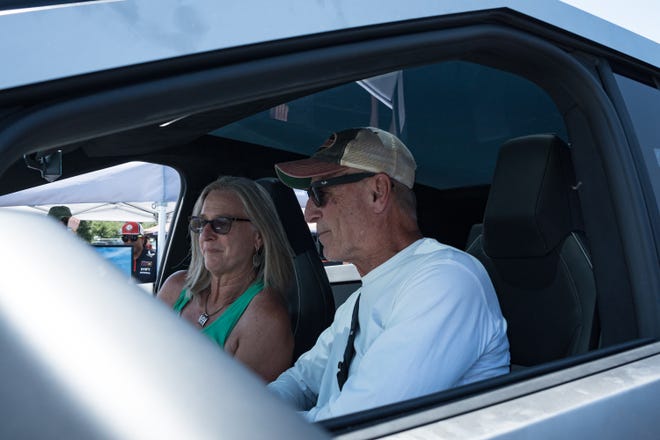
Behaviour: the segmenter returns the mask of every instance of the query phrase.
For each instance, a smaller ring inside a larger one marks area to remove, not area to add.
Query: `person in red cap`
[[[305,220],[315,225],[327,259],[353,263],[362,277],[362,286],[337,309],[332,325],[320,335],[314,347],[299,358],[294,365],[268,386],[272,391],[301,411],[308,420],[315,421],[413,398],[508,373],[510,360],[507,327],[488,273],[477,259],[462,251],[422,236],[417,224],[414,186],[416,164],[411,152],[396,136],[378,128],[364,127],[335,132],[313,156],[307,159],[277,164],[276,171],[280,180],[290,187],[307,190],[309,197],[305,209]]]
[[[151,283],[155,281],[157,272],[156,253],[146,246],[147,238],[144,234],[142,226],[137,222],[128,221],[121,228],[121,238],[124,243],[133,247],[133,258],[132,277],[139,283]]]

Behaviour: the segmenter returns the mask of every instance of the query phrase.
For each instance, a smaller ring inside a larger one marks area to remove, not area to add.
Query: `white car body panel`
[[[4,336],[13,340],[9,345],[0,337],[4,357],[3,373],[8,374],[13,363],[29,359],[29,367],[47,365],[48,384],[59,389],[59,405],[85,417],[92,430],[106,438],[139,439],[177,439],[258,438],[276,423],[280,433],[288,431],[287,438],[324,438],[323,432],[283,406],[279,400],[268,392],[260,379],[232,359],[161,303],[124,278],[117,269],[99,256],[85,243],[46,216],[35,214],[5,212],[0,215],[0,238],[11,252],[0,252],[0,266],[4,269],[0,281],[0,313]],[[5,379],[3,396],[16,396],[13,407],[4,409],[4,413],[3,434],[28,438],[38,410],[35,432],[39,430],[39,423],[53,424],[52,438],[66,438],[66,419],[54,421],[45,394],[36,380],[29,388],[20,386],[23,379],[35,381],[30,375],[31,368],[26,368]],[[217,397],[225,394],[250,396],[242,401],[223,399],[227,406],[219,405]],[[15,232],[20,229],[30,231],[30,240]],[[248,417],[254,410],[273,417]],[[181,370],[185,358],[190,368]],[[49,243],[37,248],[34,243]],[[11,351],[16,345],[20,352]]]
[[[660,51],[656,43],[559,1],[532,2],[523,0],[500,1],[494,0],[474,0],[458,2],[441,2],[430,0],[363,2],[340,0],[329,2],[310,2],[306,0],[292,0],[277,2],[249,0],[239,3],[226,3],[220,8],[213,0],[199,0],[192,3],[186,0],[148,0],[138,1],[117,0],[67,4],[57,7],[45,7],[0,11],[0,53],[12,63],[12,68],[5,70],[0,78],[0,89],[6,89],[60,78],[210,51],[370,25],[486,9],[509,8],[602,44],[656,66],[660,66]]]
[[[660,356],[656,355],[620,367],[553,387],[533,394],[437,422],[401,433],[385,437],[390,439],[473,438],[506,439],[527,438],[553,438],[558,432],[557,420],[561,420],[561,429],[571,433],[574,438],[588,438],[613,439],[629,437],[638,439],[653,438],[655,429],[655,418],[660,412],[660,402],[657,398],[660,393]],[[483,401],[488,396],[479,396]]]

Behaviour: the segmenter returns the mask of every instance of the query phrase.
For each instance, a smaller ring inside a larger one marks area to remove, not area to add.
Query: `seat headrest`
[[[515,258],[538,257],[548,255],[572,229],[569,196],[573,182],[569,148],[560,138],[551,134],[527,136],[513,139],[505,143],[500,150],[484,216],[484,251],[492,258]]]
[[[261,178],[256,181],[269,193],[273,201],[290,244],[296,256],[308,251],[313,249],[316,253],[316,248],[310,233],[309,228],[305,222],[301,207],[292,189],[288,187],[275,178]]]
[[[300,204],[293,190],[274,178],[263,178],[256,180],[270,195],[274,203],[292,249],[295,255],[293,261],[295,273],[295,282],[286,293],[287,304],[291,320],[295,343],[294,350],[294,359],[296,359],[314,345],[318,337],[332,322],[335,310],[333,293],[309,228],[305,221]]]

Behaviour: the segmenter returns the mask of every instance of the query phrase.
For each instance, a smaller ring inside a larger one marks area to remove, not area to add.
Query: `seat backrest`
[[[324,268],[319,256],[309,229],[304,219],[300,205],[293,190],[274,178],[263,178],[256,180],[270,195],[274,203],[294,254],[295,283],[287,293],[287,301],[295,339],[294,354],[295,359],[312,347],[320,334],[324,330],[332,323],[335,310],[333,294]]]
[[[500,151],[485,211],[482,232],[469,244],[467,251],[480,259],[488,271],[495,287],[503,314],[507,321],[512,363],[517,366],[529,366],[585,352],[594,347],[594,322],[596,303],[596,288],[589,254],[577,226],[580,218],[569,147],[556,135],[533,135],[514,139],[504,144]]]

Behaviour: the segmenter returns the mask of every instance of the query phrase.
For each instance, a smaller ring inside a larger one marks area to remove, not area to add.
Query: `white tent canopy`
[[[9,194],[0,197],[0,207],[7,209],[47,213],[50,207],[56,205],[67,205],[71,210],[73,215],[82,220],[136,221],[141,222],[158,222],[159,237],[164,237],[166,233],[166,223],[175,208],[180,192],[180,177],[176,171],[170,167],[155,164],[139,162],[131,162],[125,164],[50,183]],[[159,260],[161,256],[162,246],[158,246]]]
[[[180,179],[178,173],[172,168],[160,165],[140,162],[131,162],[125,164],[86,174],[45,184],[40,186],[9,194],[0,197],[0,206],[33,206],[55,204],[90,203],[158,202],[162,203],[178,201],[180,186]]]
[[[66,206],[70,208],[72,215],[81,220],[98,221],[115,221],[119,222],[134,221],[144,223],[158,222],[160,204],[155,202],[134,202],[130,203],[67,203]],[[48,204],[48,205],[0,207],[0,213],[4,210],[18,211],[36,213],[46,215],[50,208],[59,204]],[[176,206],[176,202],[166,202],[165,208],[168,224]]]

